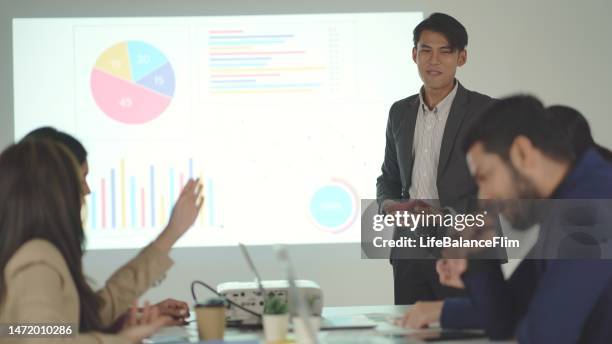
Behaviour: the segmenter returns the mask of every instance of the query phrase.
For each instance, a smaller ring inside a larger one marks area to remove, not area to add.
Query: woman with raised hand
[[[35,129],[26,135],[24,139],[36,139],[49,140],[62,145],[70,151],[76,159],[78,164],[81,178],[82,188],[82,205],[84,205],[86,195],[90,194],[90,189],[86,179],[89,172],[88,153],[83,144],[77,139],[69,134],[51,127],[47,126]],[[157,308],[158,314],[171,316],[173,320],[169,325],[182,325],[189,316],[189,308],[188,303],[170,298],[151,306],[153,308]],[[189,210],[180,211],[190,205],[178,205],[177,210],[178,214],[172,217],[167,227],[180,225],[185,226],[179,223],[173,223],[185,218],[182,213]],[[117,323],[113,325],[113,329],[121,325],[125,320],[127,313],[117,317]],[[186,214],[187,219],[182,221],[190,221],[189,214]],[[168,233],[172,230],[165,229]]]
[[[203,203],[202,188],[198,181],[190,180],[183,190],[174,208],[170,222],[155,241],[145,248],[133,259],[112,275],[103,289],[95,293],[88,284],[82,270],[82,260],[85,237],[80,212],[83,196],[82,184],[83,180],[79,164],[65,146],[49,140],[27,139],[6,149],[0,156],[0,271],[0,324],[22,325],[27,324],[50,324],[62,326],[72,325],[77,338],[47,337],[44,341],[88,343],[137,343],[173,321],[170,316],[160,314],[160,308],[145,305],[141,317],[136,316],[135,308],[128,312],[132,304],[171,267],[172,261],[168,255],[171,247],[194,222]],[[108,327],[122,315],[128,313],[128,320],[116,334],[106,334]],[[14,336],[2,338],[21,342],[32,339]]]

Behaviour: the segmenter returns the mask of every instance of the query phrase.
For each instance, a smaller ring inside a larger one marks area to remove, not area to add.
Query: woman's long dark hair
[[[83,247],[85,238],[80,212],[81,206],[81,184],[76,160],[65,147],[49,140],[27,139],[9,147],[0,154],[0,310],[5,300],[7,292],[4,271],[9,260],[22,245],[32,239],[43,239],[53,244],[60,252],[65,260],[78,292],[80,304],[80,332],[102,330],[99,312],[101,301],[88,284],[82,270]]]
[[[585,151],[591,148],[595,148],[602,157],[608,161],[612,161],[612,152],[606,148],[596,143],[592,136],[590,127],[587,120],[580,112],[573,108],[562,105],[554,105],[547,108],[547,110],[554,120],[565,130],[569,137],[575,152],[576,157],[580,157]]]
[[[86,162],[88,153],[82,143],[74,137],[64,132],[58,130],[52,127],[47,126],[45,127],[41,127],[34,130],[27,134],[24,139],[46,139],[50,140],[54,142],[63,144],[74,156],[77,160],[80,166],[81,165]]]

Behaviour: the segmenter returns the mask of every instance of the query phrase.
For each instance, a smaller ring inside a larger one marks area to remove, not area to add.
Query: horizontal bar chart
[[[218,31],[214,30],[209,31],[208,42],[209,92],[216,95],[225,94],[231,94],[305,92],[314,92],[322,89],[328,81],[326,60],[320,56],[320,44],[325,45],[324,36],[314,47],[312,37],[298,33],[285,33],[261,32],[266,30],[231,29]],[[222,34],[218,32],[227,32]]]

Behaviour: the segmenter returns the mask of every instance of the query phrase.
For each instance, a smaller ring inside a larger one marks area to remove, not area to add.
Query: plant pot
[[[294,317],[292,321],[293,321],[293,331],[296,344],[314,344],[316,341],[313,340],[309,334],[304,321],[302,317]],[[311,326],[314,332],[315,336],[317,336],[321,325],[321,317],[313,315],[309,317],[310,326]]]
[[[284,314],[263,314],[263,326],[265,341],[268,343],[281,342],[285,341],[287,335],[289,322],[289,314],[288,313]]]

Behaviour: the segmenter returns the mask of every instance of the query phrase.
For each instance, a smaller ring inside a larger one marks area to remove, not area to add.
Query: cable
[[[251,314],[261,318],[263,316],[262,315],[244,307],[240,305],[226,297],[222,295],[213,288],[207,284],[201,281],[197,280],[192,282],[191,287],[191,291],[193,299],[195,304],[198,304],[197,298],[195,292],[195,286],[198,284],[203,286],[208,289],[231,305],[232,305],[238,308]]]

